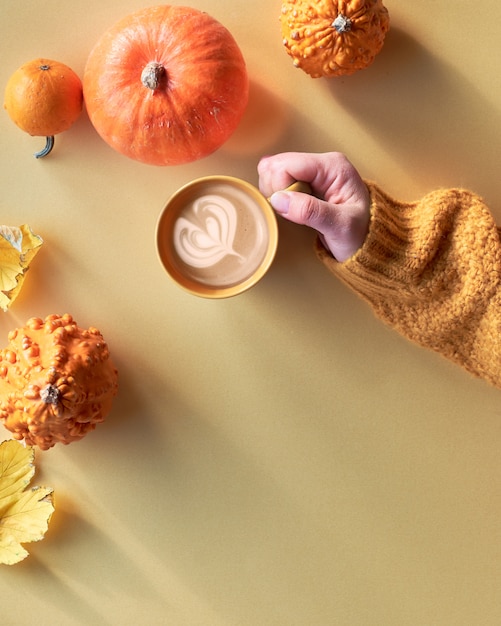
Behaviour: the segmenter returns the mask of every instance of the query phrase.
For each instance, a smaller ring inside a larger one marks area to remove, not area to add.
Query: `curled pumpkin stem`
[[[54,144],[54,137],[53,135],[51,136],[47,136],[46,139],[46,144],[44,148],[40,151],[34,154],[35,158],[42,158],[46,156],[52,151]]]

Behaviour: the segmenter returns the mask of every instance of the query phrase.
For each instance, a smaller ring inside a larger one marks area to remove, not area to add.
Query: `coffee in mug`
[[[274,258],[278,241],[278,229],[275,215],[267,200],[254,186],[237,178],[225,176],[210,176],[193,181],[176,192],[168,202],[159,219],[157,227],[157,248],[160,259],[167,272],[178,284],[191,293],[208,298],[223,298],[241,293],[256,284],[268,270]]]

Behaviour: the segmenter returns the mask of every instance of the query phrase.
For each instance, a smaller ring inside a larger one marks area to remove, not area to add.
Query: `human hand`
[[[351,257],[362,245],[369,229],[370,213],[370,200],[369,191],[357,171],[343,154],[335,152],[319,154],[290,152],[262,158],[258,165],[259,188],[266,197],[270,197],[271,204],[276,211],[292,222],[309,226],[318,232],[323,243],[336,259],[341,262]],[[283,190],[295,181],[303,181],[309,183],[312,189],[313,195]]]

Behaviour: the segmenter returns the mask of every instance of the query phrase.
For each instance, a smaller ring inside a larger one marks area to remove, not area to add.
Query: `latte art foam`
[[[217,195],[205,195],[195,201],[190,212],[187,217],[182,217],[177,220],[174,231],[174,243],[176,251],[183,262],[192,267],[199,268],[208,268],[214,265],[229,255],[237,256],[241,262],[245,261],[244,257],[233,249],[237,225],[237,210],[234,204],[227,199]]]
[[[269,240],[266,219],[259,203],[241,188],[230,184],[219,183],[206,186],[202,194],[189,199],[175,222],[172,233],[174,250],[183,273],[200,283],[220,287],[228,287],[247,280],[261,264],[266,254]]]

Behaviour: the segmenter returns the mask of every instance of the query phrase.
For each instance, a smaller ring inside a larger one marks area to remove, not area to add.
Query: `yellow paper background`
[[[229,173],[257,183],[256,164],[262,153],[285,150],[344,150],[366,177],[377,180],[392,194],[408,201],[438,186],[467,186],[486,197],[501,224],[499,180],[500,76],[498,64],[501,5],[491,0],[474,3],[387,2],[393,25],[384,49],[371,69],[340,81],[314,81],[294,68],[281,47],[278,17],[281,3],[198,0],[191,5],[209,12],[231,29],[245,54],[252,79],[265,90],[252,112],[264,126],[254,125],[250,137],[197,163],[171,169],[145,167],[114,153],[96,136],[84,115],[71,130],[58,137],[52,155],[39,161],[31,156],[44,141],[27,136],[0,114],[2,223],[27,223],[46,240],[14,308],[0,318],[0,336],[31,316],[69,311],[80,324],[100,327],[120,370],[121,389],[110,417],[82,442],[48,451],[43,457],[43,482],[57,489],[58,509],[45,540],[30,546],[30,557],[17,566],[0,569],[3,619],[23,626],[34,622],[45,625],[262,626],[498,626],[501,622],[501,395],[438,357],[409,344],[376,321],[364,304],[318,265],[311,252],[313,234],[280,220],[280,249],[271,271],[257,287],[236,299],[216,302],[195,299],[170,282],[157,261],[154,243],[155,222],[168,197],[182,184],[201,175]],[[66,63],[81,75],[90,48],[106,27],[130,11],[148,5],[137,0],[46,2],[6,2],[0,24],[2,45],[1,84],[22,63],[42,54]]]

